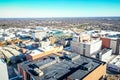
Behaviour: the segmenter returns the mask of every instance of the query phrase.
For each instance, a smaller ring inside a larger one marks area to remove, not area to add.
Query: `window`
[[[31,80],[31,78],[30,74],[26,73],[27,76],[26,77],[27,80]]]
[[[83,44],[83,48],[86,48],[86,46],[87,45]]]
[[[83,49],[83,55],[85,55],[85,49]]]

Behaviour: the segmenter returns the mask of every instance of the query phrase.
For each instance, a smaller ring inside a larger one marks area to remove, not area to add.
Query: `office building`
[[[81,37],[81,36],[78,35],[77,37],[73,37],[73,41],[72,39],[71,44],[70,46],[71,50],[75,52],[86,56],[90,56],[96,53],[101,50],[102,42],[100,39],[91,39],[89,35],[85,35]],[[85,36],[86,36],[86,37],[85,38]]]

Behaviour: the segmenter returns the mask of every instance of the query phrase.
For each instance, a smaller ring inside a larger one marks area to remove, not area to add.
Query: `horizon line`
[[[72,16],[71,17],[69,16],[61,17],[57,16],[59,17],[0,17],[1,18],[95,18],[99,17],[97,18],[104,17],[120,17],[120,16],[74,16],[76,17]]]

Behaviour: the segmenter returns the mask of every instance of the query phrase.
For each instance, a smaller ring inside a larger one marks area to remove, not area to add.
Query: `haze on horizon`
[[[116,16],[120,16],[120,0],[0,0],[0,18],[29,18],[46,17],[99,17]]]

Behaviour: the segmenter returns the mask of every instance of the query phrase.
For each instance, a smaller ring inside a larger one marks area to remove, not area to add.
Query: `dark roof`
[[[27,61],[29,62],[24,62],[20,64],[21,67],[31,75],[36,79],[34,80],[60,80],[68,77],[68,76],[73,79],[82,79],[92,71],[102,64],[104,64],[104,62],[96,60],[96,59],[91,58],[83,56],[78,55],[80,54],[73,53],[72,54],[64,55],[67,56],[62,58],[64,59],[56,58],[50,58],[50,57],[44,60],[39,60],[31,62]],[[42,76],[38,76],[38,74],[34,72],[34,68],[37,68],[41,70],[44,74]],[[33,74],[28,70],[30,70],[32,69],[34,74]],[[69,60],[65,57],[67,57],[71,58],[71,60]],[[76,58],[72,60],[73,57],[77,57],[78,58]],[[30,67],[30,64],[34,65],[32,66],[34,67]],[[81,56],[79,57],[76,56]],[[37,75],[34,75],[35,74]]]

